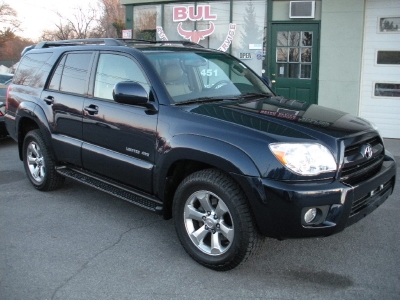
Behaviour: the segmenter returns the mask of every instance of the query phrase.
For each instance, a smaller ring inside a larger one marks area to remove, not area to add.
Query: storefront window
[[[266,19],[267,1],[233,1],[233,16],[232,23],[235,23],[237,27],[235,38],[232,43],[232,54],[242,60],[260,75],[262,70],[262,62],[265,58],[266,46],[265,36],[266,26]]]
[[[161,16],[162,18],[161,9],[161,5],[146,5],[142,6],[134,6],[134,21],[133,38],[138,39],[152,40],[156,40],[156,28],[161,25]]]
[[[185,40],[200,44],[205,47],[231,53],[238,58],[242,60],[261,75],[262,65],[265,58],[266,42],[265,44],[267,0],[261,0],[252,1],[247,0],[241,1],[210,1],[188,2],[176,2],[167,4],[134,6],[133,37],[137,39],[164,40]]]
[[[188,2],[169,4],[164,6],[164,23],[163,30],[169,41],[170,40],[187,40],[201,45],[205,47],[217,49],[222,45],[230,27],[229,18],[230,20],[230,1],[222,1],[220,2]]]

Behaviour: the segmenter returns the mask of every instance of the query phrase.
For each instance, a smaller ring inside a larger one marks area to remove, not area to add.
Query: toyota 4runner
[[[368,121],[343,112],[277,96],[257,75],[242,62],[230,55],[186,42],[158,42],[106,39],[89,39],[39,43],[22,57],[7,95],[5,120],[8,132],[18,143],[19,155],[30,181],[37,190],[46,191],[61,187],[66,176],[160,214],[166,219],[173,217],[178,237],[184,248],[197,262],[216,270],[230,270],[248,258],[262,244],[265,236],[280,239],[331,235],[358,221],[382,204],[391,194],[395,185],[396,164],[376,129]]]

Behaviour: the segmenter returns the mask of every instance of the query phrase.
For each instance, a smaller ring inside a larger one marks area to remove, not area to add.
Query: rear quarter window
[[[62,92],[78,94],[82,95],[87,93],[89,69],[93,53],[91,52],[85,52],[81,53],[68,53],[61,59],[56,68],[49,85],[49,89],[61,91]]]
[[[19,64],[13,80],[13,84],[25,85],[37,88],[43,88],[45,84],[46,80],[51,69],[51,64],[48,63],[53,53],[50,52],[41,53],[29,54],[25,55],[21,60]]]

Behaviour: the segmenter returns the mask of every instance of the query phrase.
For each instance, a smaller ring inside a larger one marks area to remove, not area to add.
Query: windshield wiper
[[[197,98],[180,102],[174,103],[174,105],[182,105],[196,103],[212,102],[216,102],[228,100],[237,100],[237,98],[231,97],[200,97],[198,98]]]
[[[260,97],[269,98],[273,96],[272,94],[262,93],[254,92],[250,92],[245,94],[244,94],[240,96],[240,99],[256,98]]]

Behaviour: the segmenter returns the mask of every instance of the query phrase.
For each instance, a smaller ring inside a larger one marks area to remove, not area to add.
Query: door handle
[[[52,96],[48,96],[43,99],[48,105],[50,105],[54,103],[54,97]]]
[[[271,80],[271,84],[275,84],[276,82],[276,80]]]
[[[85,107],[84,108],[84,109],[88,114],[93,115],[97,114],[98,112],[98,106],[94,105],[90,105]]]

